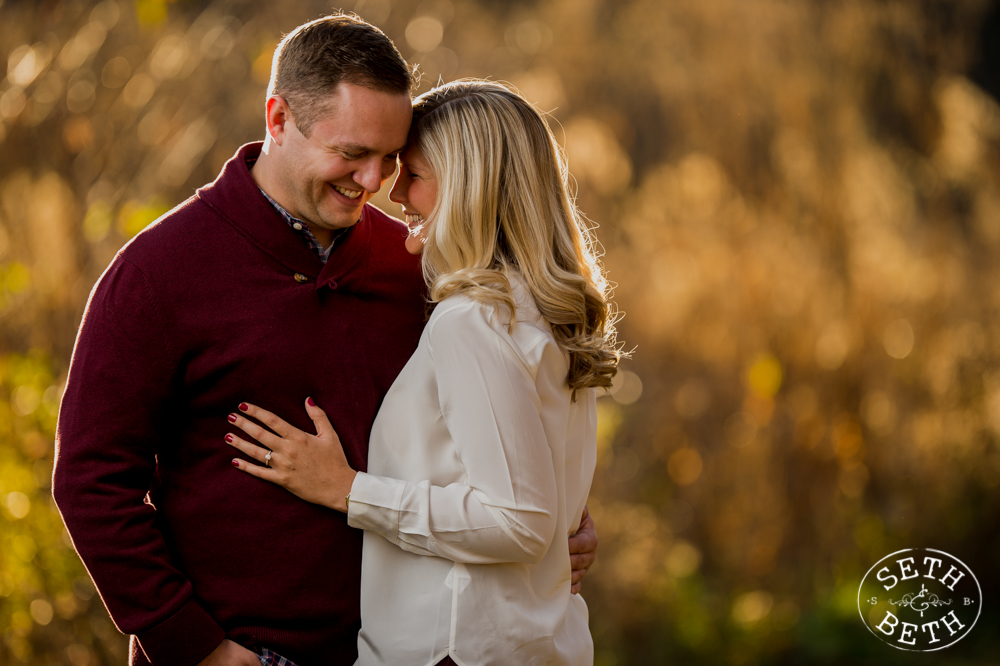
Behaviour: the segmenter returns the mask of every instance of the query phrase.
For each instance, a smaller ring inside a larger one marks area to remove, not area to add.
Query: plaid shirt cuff
[[[262,666],[296,666],[292,661],[267,649],[260,649],[258,652],[258,658],[260,659]]]

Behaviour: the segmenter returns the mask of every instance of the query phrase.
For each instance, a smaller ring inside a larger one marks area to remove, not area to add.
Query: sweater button
[[[309,278],[303,274],[299,273],[295,273],[294,278],[296,282],[301,283],[308,282]]]

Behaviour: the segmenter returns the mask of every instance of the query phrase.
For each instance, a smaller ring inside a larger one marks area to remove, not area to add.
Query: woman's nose
[[[389,196],[390,201],[399,204],[403,204],[406,202],[405,193],[406,188],[402,181],[403,181],[403,174],[399,173],[396,178],[390,191]]]

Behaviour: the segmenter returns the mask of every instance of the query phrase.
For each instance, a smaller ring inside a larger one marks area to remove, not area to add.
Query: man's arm
[[[585,505],[580,525],[574,535],[569,538],[569,546],[572,574],[572,581],[571,592],[576,595],[581,591],[583,578],[596,559],[596,551],[598,544],[598,538],[594,521]]]
[[[172,564],[166,543],[156,524],[156,509],[144,501],[156,470],[156,459],[168,422],[164,413],[172,395],[178,362],[167,332],[167,316],[157,304],[157,294],[144,274],[120,256],[102,277],[93,292],[80,328],[59,416],[53,494],[74,543],[117,626],[124,632],[136,635],[147,657],[154,665],[191,666],[205,658],[223,641],[224,631],[195,598],[190,580]]]

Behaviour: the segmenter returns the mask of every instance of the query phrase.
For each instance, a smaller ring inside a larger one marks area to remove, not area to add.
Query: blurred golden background
[[[473,75],[512,82],[552,118],[578,184],[580,206],[598,226],[623,319],[619,330],[634,359],[624,363],[612,395],[600,399],[599,467],[590,503],[601,539],[598,562],[585,582],[599,666],[635,664],[989,664],[999,652],[1000,540],[1000,128],[997,3],[985,0],[360,0],[344,7],[379,25],[422,72],[421,92],[438,81]],[[207,183],[242,143],[262,138],[264,98],[272,49],[285,31],[339,7],[309,0],[0,1],[0,251],[0,664],[124,664],[126,642],[113,626],[69,543],[49,494],[55,419],[75,334],[89,290],[117,250],[148,223]],[[892,649],[871,636],[857,613],[858,585],[871,564],[897,549],[939,547],[965,561],[979,577],[986,607],[971,635],[942,653],[916,655]],[[395,215],[383,191],[375,201]]]

